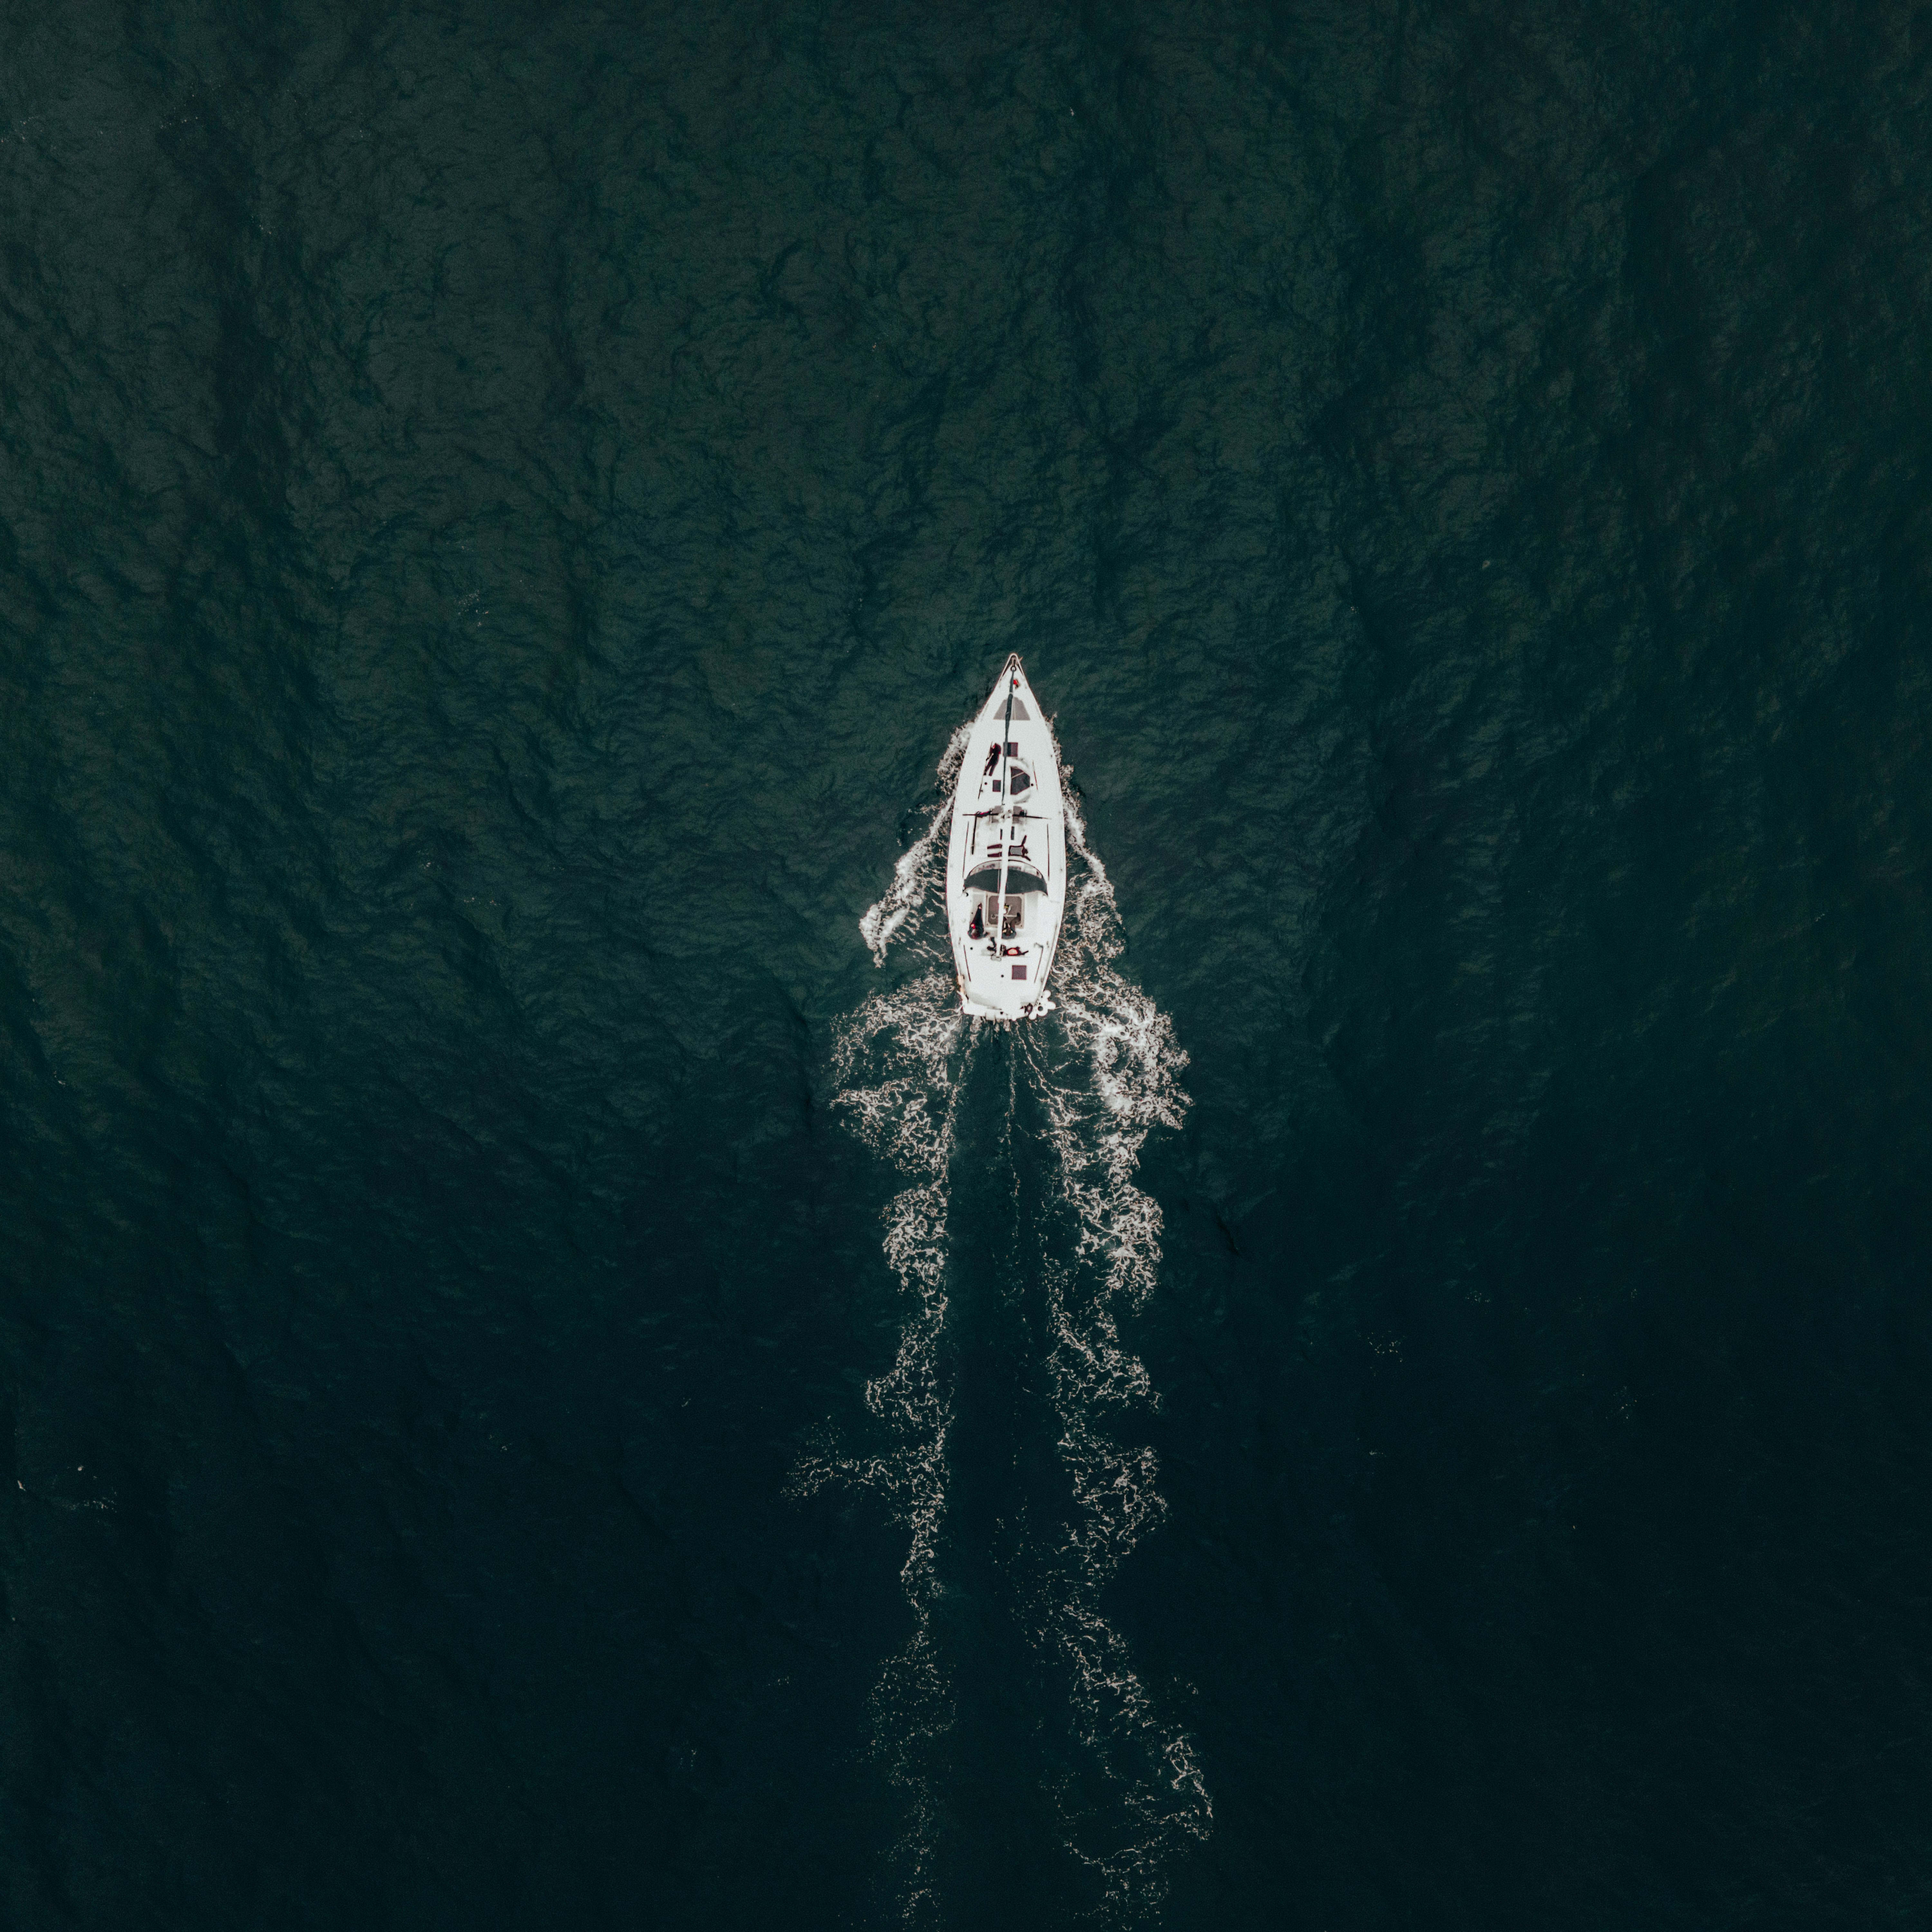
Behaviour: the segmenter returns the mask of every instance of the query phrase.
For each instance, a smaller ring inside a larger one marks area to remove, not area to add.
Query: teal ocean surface
[[[1847,5],[194,6],[8,6],[0,74],[0,1924],[50,1928],[1904,1928],[1932,1916],[1932,958],[1931,10]],[[1054,719],[1079,844],[1052,1016],[1007,1030],[956,1016],[936,885],[958,735],[1013,650]]]

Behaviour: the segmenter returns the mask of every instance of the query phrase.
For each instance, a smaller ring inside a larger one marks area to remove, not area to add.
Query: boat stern
[[[1013,998],[1006,1000],[988,999],[978,988],[970,988],[956,975],[960,996],[960,1011],[964,1016],[1010,1022],[1040,1017],[1054,1010],[1054,1003],[1043,988],[1034,988],[1028,997],[1026,988],[1015,986]]]

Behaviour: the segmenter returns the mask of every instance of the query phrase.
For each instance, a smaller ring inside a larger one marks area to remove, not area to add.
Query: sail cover
[[[1009,895],[1046,892],[1047,887],[1045,880],[1017,860],[1010,863],[1006,890]],[[1000,884],[1000,866],[997,861],[982,862],[968,874],[964,883],[967,890],[998,891]]]

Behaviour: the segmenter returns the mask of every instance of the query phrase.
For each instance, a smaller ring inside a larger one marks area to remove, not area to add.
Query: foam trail
[[[802,1496],[834,1481],[865,1487],[880,1495],[909,1540],[900,1579],[915,1624],[911,1638],[886,1664],[870,1699],[874,1745],[910,1801],[910,1821],[897,1852],[908,1918],[918,1917],[930,1900],[930,1864],[938,1820],[925,1759],[951,1724],[951,1690],[932,1633],[938,1537],[944,1518],[950,1404],[938,1353],[947,1310],[949,1176],[958,1090],[970,1055],[950,973],[936,970],[895,991],[872,994],[840,1029],[834,1042],[835,1106],[844,1112],[856,1132],[909,1181],[886,1208],[884,1249],[907,1304],[893,1364],[865,1386],[864,1405],[884,1438],[882,1448],[856,1457],[829,1445],[806,1456],[795,1468],[791,1487]]]
[[[914,1621],[912,1636],[886,1664],[868,1700],[874,1746],[909,1799],[910,1817],[896,1852],[903,1916],[908,1922],[930,1916],[937,1906],[931,1870],[938,1821],[927,1758],[952,1725],[952,1689],[932,1634],[938,1535],[944,1519],[950,1403],[939,1356],[946,1312],[950,1178],[958,1097],[971,1054],[949,957],[918,938],[942,891],[943,845],[954,779],[969,735],[970,717],[958,726],[938,763],[940,797],[914,844],[899,858],[889,889],[860,918],[860,932],[879,966],[895,942],[946,962],[898,989],[871,994],[834,1031],[835,1108],[908,1184],[885,1209],[884,1250],[907,1306],[893,1364],[865,1386],[864,1402],[885,1441],[874,1453],[854,1456],[828,1443],[800,1460],[790,1486],[802,1496],[833,1482],[865,1487],[880,1496],[909,1539],[900,1580]]]
[[[938,761],[938,771],[941,798],[929,812],[924,832],[898,860],[893,880],[886,893],[860,917],[860,932],[877,966],[884,965],[889,947],[903,928],[908,939],[918,931],[940,894],[935,889],[939,882],[934,866],[949,817],[955,778],[964,752],[973,720],[970,716],[958,725]]]
[[[1122,1561],[1164,1512],[1151,1448],[1124,1449],[1100,1426],[1102,1417],[1159,1401],[1143,1364],[1121,1342],[1120,1315],[1138,1310],[1157,1284],[1162,1218],[1157,1203],[1132,1180],[1146,1136],[1156,1125],[1178,1128],[1188,1102],[1178,1077],[1187,1062],[1166,1015],[1114,964],[1123,946],[1119,917],[1104,866],[1090,849],[1064,766],[1069,845],[1084,868],[1072,886],[1053,976],[1057,1013],[1024,1042],[1058,1160],[1061,1198],[1073,1221],[1071,1259],[1048,1264],[1043,1283],[1052,1344],[1049,1365],[1060,1454],[1072,1484],[1078,1516],[1043,1571],[1034,1600],[1042,1634],[1070,1667],[1077,1726],[1120,1807],[1111,1816],[1065,1797],[1069,1849],[1101,1879],[1108,1917],[1130,1919],[1159,1908],[1168,1856],[1180,1841],[1207,1835],[1213,1804],[1190,1738],[1163,1720],[1130,1661],[1125,1640],[1100,1612],[1100,1596]]]
[[[1040,1241],[1041,1279],[1058,1449],[1073,1492],[1075,1520],[1034,1545],[1023,1594],[1042,1648],[1066,1669],[1072,1726],[1099,1776],[1067,1780],[1058,1793],[1070,1852],[1096,1875],[1108,1918],[1129,1921],[1157,1910],[1172,1849],[1210,1828],[1212,1805],[1190,1739],[1162,1720],[1099,1604],[1105,1585],[1163,1510],[1151,1449],[1124,1450],[1100,1423],[1157,1399],[1143,1365],[1121,1342],[1120,1316],[1142,1306],[1158,1280],[1162,1221],[1157,1203],[1133,1182],[1142,1143],[1155,1125],[1178,1126],[1188,1102],[1178,1078],[1186,1062],[1165,1015],[1117,971],[1121,930],[1104,866],[1090,850],[1064,766],[1069,847],[1081,865],[1072,879],[1053,977],[1057,1013],[1017,1031],[1012,1070],[1040,1103],[1056,1160],[1057,1194]],[[886,1208],[884,1247],[906,1305],[893,1364],[866,1386],[864,1406],[880,1442],[868,1454],[850,1454],[829,1440],[800,1461],[792,1484],[800,1494],[836,1481],[872,1490],[908,1533],[901,1581],[914,1624],[911,1638],[885,1665],[868,1701],[874,1745],[908,1800],[910,1816],[895,1858],[901,1916],[909,1924],[944,1916],[934,1885],[944,1742],[953,1724],[954,1689],[934,1623],[952,1412],[942,1349],[949,1304],[950,1177],[960,1098],[976,1042],[992,1024],[959,1015],[949,945],[924,930],[943,902],[943,839],[970,718],[955,731],[938,765],[941,799],[860,928],[878,965],[896,944],[934,962],[920,979],[868,996],[834,1033],[835,1107],[906,1183]]]

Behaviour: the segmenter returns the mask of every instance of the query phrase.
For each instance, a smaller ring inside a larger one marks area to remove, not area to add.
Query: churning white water
[[[1156,1288],[1162,1223],[1158,1204],[1133,1179],[1148,1133],[1178,1126],[1188,1102],[1178,1077],[1187,1062],[1166,1016],[1118,970],[1120,922],[1104,866],[1092,853],[1063,766],[1072,878],[1052,982],[1056,1012],[1016,1029],[1013,1069],[1045,1123],[1053,1178],[1036,1279],[1056,1444],[1072,1500],[1070,1521],[1030,1528],[1026,1560],[1009,1574],[1015,1614],[1066,1691],[1068,1725],[1090,1761],[1054,1796],[1068,1852],[1095,1875],[1109,1917],[1130,1920],[1159,1903],[1168,1855],[1178,1842],[1210,1829],[1213,1807],[1191,1742],[1133,1668],[1125,1641],[1100,1608],[1105,1585],[1164,1512],[1153,1450],[1125,1444],[1134,1412],[1159,1400],[1120,1326]],[[944,1348],[954,1240],[952,1174],[961,1092],[988,1022],[960,1016],[943,916],[944,826],[970,718],[955,732],[939,764],[941,800],[860,930],[878,965],[896,945],[932,962],[923,975],[870,996],[835,1030],[833,1105],[903,1184],[885,1210],[884,1254],[899,1286],[903,1316],[893,1364],[865,1386],[870,1453],[843,1454],[835,1430],[796,1466],[800,1493],[836,1481],[874,1492],[908,1535],[901,1580],[913,1618],[911,1637],[884,1666],[870,1700],[873,1744],[908,1803],[893,1882],[903,1917],[917,1923],[941,1909],[934,1858],[958,1688],[934,1624],[953,1414]]]

